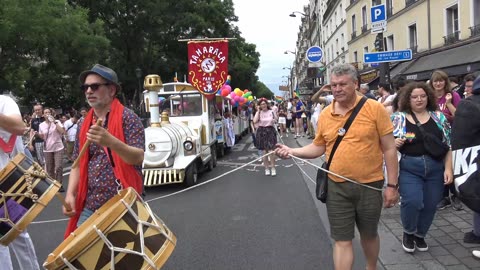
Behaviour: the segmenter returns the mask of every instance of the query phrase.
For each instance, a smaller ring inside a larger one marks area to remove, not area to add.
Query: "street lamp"
[[[288,15],[291,17],[296,17],[295,13],[301,14],[303,16],[308,17],[305,13],[297,11],[294,11],[290,14]]]
[[[292,68],[290,67],[283,67],[283,70],[287,69],[292,70]]]
[[[138,84],[139,104],[139,112],[142,112],[142,107],[143,95],[141,79],[142,77],[142,71],[138,66],[135,70],[135,72]]]
[[[287,54],[290,53],[295,55],[296,53],[296,52],[288,50],[287,50],[283,52],[285,53],[283,54]]]

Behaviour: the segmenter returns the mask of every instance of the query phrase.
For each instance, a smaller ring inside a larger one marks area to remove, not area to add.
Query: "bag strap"
[[[333,158],[334,154],[340,143],[345,136],[345,135],[352,123],[355,118],[367,100],[368,99],[364,95],[354,109],[352,113],[344,125],[343,129],[345,134],[341,135],[337,135],[337,137],[332,149],[332,151],[329,156],[326,169],[328,170],[331,162]]]
[[[416,113],[411,112],[413,113],[411,115],[417,126],[422,134],[423,137],[425,135],[425,131],[422,126],[422,125],[417,118],[415,114]]]

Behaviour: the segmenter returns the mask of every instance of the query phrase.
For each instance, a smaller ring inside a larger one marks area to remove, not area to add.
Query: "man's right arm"
[[[63,209],[63,213],[67,216],[71,216],[75,215],[76,211],[75,206],[75,202],[77,194],[80,175],[80,170],[77,166],[77,168],[72,168],[70,172],[69,178],[68,187],[65,199],[66,204],[72,209],[69,212],[64,206]]]
[[[300,148],[291,148],[285,145],[281,145],[279,144],[275,150],[276,155],[277,155],[282,158],[290,158],[290,155],[293,156],[305,159],[314,159],[319,157],[324,154],[326,149],[325,145],[318,146],[312,143],[310,144]]]

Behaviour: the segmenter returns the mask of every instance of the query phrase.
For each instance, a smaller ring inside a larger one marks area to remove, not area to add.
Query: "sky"
[[[300,13],[295,17],[288,16],[294,11],[303,12],[303,7],[308,4],[308,0],[234,0],[234,8],[239,20],[237,24],[246,42],[255,44],[260,55],[260,66],[257,72],[260,81],[262,82],[277,95],[283,96],[283,92],[278,91],[280,85],[286,85],[286,77],[289,73],[289,69],[283,69],[283,67],[291,67],[295,58],[293,54],[284,54],[285,50],[295,51],[297,38],[301,21]]]

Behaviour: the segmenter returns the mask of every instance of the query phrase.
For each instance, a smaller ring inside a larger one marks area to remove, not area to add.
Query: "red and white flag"
[[[188,41],[188,70],[189,68],[188,76],[189,82],[200,92],[208,98],[213,98],[218,90],[223,86],[227,78],[228,72],[228,40],[221,40],[217,41]]]

